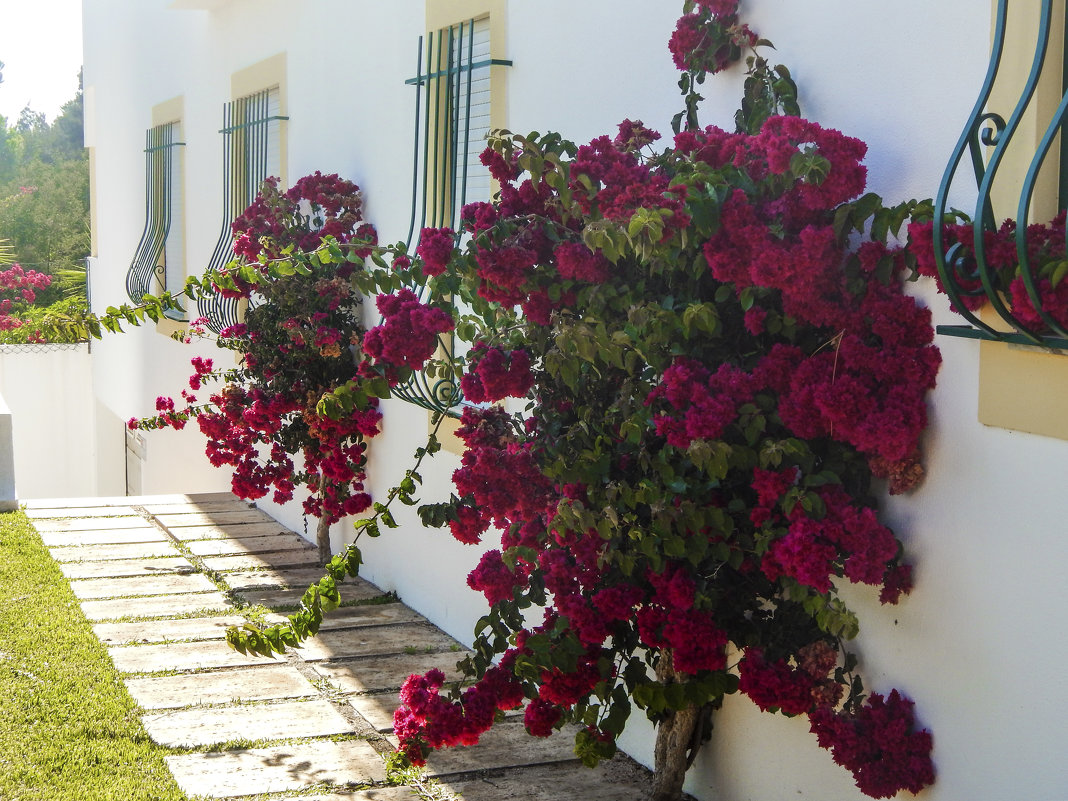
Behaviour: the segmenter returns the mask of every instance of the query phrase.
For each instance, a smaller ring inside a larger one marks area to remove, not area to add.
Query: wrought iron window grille
[[[174,169],[175,148],[186,144],[174,140],[177,127],[173,122],[153,127],[147,130],[145,151],[146,163],[146,200],[145,227],[128,271],[126,281],[126,293],[135,304],[139,304],[145,295],[167,290],[167,245],[171,230],[173,212],[172,201],[175,180]]]
[[[263,181],[270,176],[272,151],[280,145],[279,123],[289,118],[277,113],[278,90],[268,89],[224,104],[223,125],[219,132],[224,136],[223,159],[223,219],[220,234],[208,265],[209,270],[219,270],[234,258],[231,223],[254,201]],[[240,305],[237,299],[211,294],[198,301],[200,314],[208,320],[207,326],[216,333],[241,321]]]
[[[1063,24],[1054,25],[1052,0],[1043,0],[1030,70],[1008,119],[988,106],[1006,47],[1008,0],[998,0],[991,54],[983,85],[965,127],[953,151],[938,191],[935,208],[934,244],[936,263],[941,283],[955,310],[967,320],[969,325],[939,325],[938,334],[1060,350],[1068,349],[1068,331],[1044,308],[1040,290],[1040,275],[1028,252],[1027,229],[1040,172],[1059,138],[1060,176],[1059,208],[1064,210],[1068,195],[1068,132],[1064,131],[1068,115],[1068,58],[1058,62],[1049,57],[1051,35],[1066,36]],[[1025,174],[1017,206],[1015,240],[1020,275],[1034,309],[1043,324],[1043,328],[1025,325],[1012,311],[989,260],[983,234],[997,229],[992,197],[1006,154],[1046,70],[1057,77],[1064,95],[1048,123]],[[958,242],[947,248],[944,229],[937,222],[946,218],[949,191],[966,154],[979,189],[972,221],[973,241],[968,245]],[[964,298],[982,297],[1010,330],[999,330],[965,307]],[[984,150],[992,148],[985,160]]]
[[[468,202],[473,169],[484,171],[486,186],[482,193],[488,201],[488,171],[482,170],[478,157],[484,146],[479,143],[488,132],[488,80],[491,66],[512,66],[512,60],[489,58],[488,26],[476,25],[480,21],[472,20],[418,38],[416,75],[404,82],[415,87],[411,214],[406,243],[410,253],[417,230],[445,227],[457,230],[461,208]],[[455,415],[454,409],[463,402],[459,383],[450,377],[431,377],[418,370],[409,381],[394,388],[396,397],[433,412]],[[487,112],[476,114],[471,109],[482,106]],[[451,359],[453,354],[450,346],[447,356]]]
[[[418,221],[420,230],[425,227],[457,227],[460,209],[467,201],[469,176],[481,149],[473,139],[478,129],[472,130],[472,110],[476,83],[486,79],[492,66],[512,66],[511,60],[489,58],[476,51],[476,19],[432,33],[418,40],[416,76],[404,82],[415,87],[413,167],[412,181],[411,222],[406,242],[411,245]]]

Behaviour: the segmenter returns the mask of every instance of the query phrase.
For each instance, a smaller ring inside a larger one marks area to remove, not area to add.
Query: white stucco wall
[[[87,345],[80,344],[52,346],[0,345],[0,392],[10,410],[16,486],[19,499],[89,496],[98,494],[102,488],[98,479],[96,441],[97,431]]]
[[[916,700],[919,722],[934,731],[938,784],[921,796],[928,801],[1056,800],[1068,798],[1064,720],[1068,718],[1068,588],[1062,576],[1068,545],[1062,475],[1068,442],[984,427],[977,422],[977,343],[940,337],[944,363],[931,403],[932,426],[926,444],[928,482],[914,494],[888,502],[887,513],[917,566],[917,590],[898,607],[881,607],[866,589],[849,592],[863,629],[856,646],[871,690],[900,689]],[[402,82],[414,72],[415,42],[423,27],[422,1],[321,0],[300,9],[279,0],[230,0],[213,12],[167,10],[165,0],[84,0],[87,86],[93,89],[96,111],[90,122],[97,160],[100,270],[94,271],[94,298],[103,305],[122,301],[125,271],[143,226],[143,137],[152,104],[185,94],[187,252],[205,262],[220,226],[221,138],[217,132],[231,73],[284,50],[287,54],[289,176],[336,171],[364,187],[367,213],[387,242],[407,233],[411,166],[411,92]],[[891,6],[848,0],[746,0],[742,11],[752,27],[777,44],[772,57],[792,68],[807,116],[868,142],[870,188],[891,202],[933,195],[984,72],[990,27],[988,2],[903,0]],[[667,132],[669,118],[681,107],[666,43],[682,3],[582,2],[508,3],[508,126],[517,131],[556,129],[581,142],[612,129],[625,116]],[[745,698],[731,698],[717,718],[713,740],[691,772],[688,790],[708,801],[853,801],[862,797],[800,721],[762,714]],[[418,526],[413,513],[401,509],[401,528],[362,544],[367,561],[365,575],[465,642],[484,605],[463,583],[480,551]],[[208,346],[183,347],[150,330],[95,346],[94,380],[98,398],[120,418],[149,413],[156,393],[176,394],[188,374],[188,357],[217,354]],[[225,476],[206,467],[197,434],[149,443],[145,492],[188,491],[225,485]],[[370,484],[379,498],[404,473],[427,428],[426,412],[388,401],[383,434],[372,444]],[[730,127],[743,76],[739,67],[704,84],[703,121]],[[446,497],[457,457],[445,453],[424,470],[424,501]],[[651,760],[651,730],[635,715],[623,743],[637,759]],[[945,302],[923,281],[913,290],[935,310],[936,322],[951,322]],[[285,523],[303,529],[298,504],[276,511]]]

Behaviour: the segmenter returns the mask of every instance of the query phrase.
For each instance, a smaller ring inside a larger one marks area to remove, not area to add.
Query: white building
[[[87,145],[91,148],[93,191],[92,295],[95,312],[126,300],[128,274],[153,213],[146,218],[146,143],[169,155],[167,277],[171,284],[209,264],[237,191],[224,184],[231,138],[219,130],[257,114],[270,122],[261,155],[284,183],[316,170],[352,179],[364,189],[367,215],[386,242],[404,239],[411,225],[414,88],[419,37],[476,18],[476,38],[500,64],[490,67],[488,124],[521,132],[555,130],[581,144],[631,117],[669,134],[669,120],[682,106],[666,44],[683,3],[472,0],[83,0]],[[934,732],[938,781],[923,797],[932,801],[1057,801],[1068,797],[1068,603],[1068,499],[1066,495],[1068,358],[940,336],[944,362],[931,403],[926,482],[916,493],[889,501],[889,517],[916,565],[917,589],[897,607],[881,607],[869,592],[849,594],[863,628],[857,645],[868,685],[877,692],[897,687],[915,700],[920,723]],[[903,0],[893,4],[832,0],[743,0],[743,18],[775,47],[797,81],[805,116],[868,142],[869,187],[890,202],[933,195],[985,74],[993,14],[990,0]],[[168,338],[176,324],[166,323],[92,345],[98,443],[97,484],[102,495],[228,490],[228,476],[208,466],[199,435],[160,431],[127,440],[123,420],[152,413],[155,395],[177,393],[188,377],[190,356],[221,356],[210,344],[181,345]],[[717,718],[712,742],[692,770],[686,789],[707,800],[861,799],[850,776],[817,747],[803,720],[762,714],[746,699],[730,698]],[[414,515],[379,539],[363,544],[366,578],[399,596],[459,640],[469,642],[484,600],[462,584],[480,554],[437,530],[421,530]],[[385,494],[425,438],[427,412],[392,400],[385,405],[384,434],[374,441],[370,475],[373,491]],[[702,123],[731,127],[745,69],[739,66],[703,85]],[[637,760],[652,763],[652,730],[634,714],[623,745]],[[458,457],[443,452],[427,475],[425,498],[445,494]],[[928,280],[914,288],[934,310],[937,323],[957,322]],[[298,503],[280,508],[265,506],[296,531],[305,530]],[[953,200],[966,209],[975,203],[964,180]],[[1011,50],[1008,59],[1028,63],[1031,51]],[[337,544],[352,532],[344,523],[334,529]],[[1014,13],[1031,14],[1038,3],[1021,3]]]

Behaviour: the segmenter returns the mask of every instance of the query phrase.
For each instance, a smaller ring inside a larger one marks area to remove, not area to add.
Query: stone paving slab
[[[167,541],[165,535],[156,528],[145,526],[145,521],[138,518],[143,527],[70,532],[51,532],[38,530],[43,543],[46,547],[77,546],[161,542]]]
[[[248,603],[261,605],[271,609],[287,609],[299,607],[303,594],[308,586],[303,586],[291,589],[244,589],[237,592]],[[380,597],[385,594],[376,587],[363,579],[351,578],[339,586],[342,602],[364,601]]]
[[[456,669],[456,664],[470,652],[464,650],[440,652],[429,654],[397,654],[367,657],[345,662],[318,662],[312,665],[315,672],[343,692],[350,693],[364,693],[398,689],[409,675],[416,673],[422,674],[435,667],[445,672],[448,681],[458,680],[462,676]]]
[[[384,734],[392,734],[395,712],[400,705],[400,701],[396,689],[389,692],[359,695],[347,699],[349,703],[361,717],[365,720],[377,731]]]
[[[59,564],[64,577],[71,579],[115,578],[190,573],[196,570],[184,556],[165,557],[165,558],[67,562]]]
[[[311,700],[223,707],[186,709],[144,716],[142,722],[149,736],[160,745],[175,747],[204,747],[240,739],[276,740],[281,739],[330,736],[356,733],[353,725],[340,714],[329,701]]]
[[[593,769],[579,765],[564,763],[526,767],[488,773],[469,779],[441,779],[438,783],[450,792],[461,795],[464,801],[574,801],[578,799],[595,799],[599,801],[646,801],[650,797],[652,786],[651,774],[628,758],[620,756]],[[554,733],[551,738],[569,739],[568,732]]]
[[[236,511],[228,511],[175,514],[160,514],[155,516],[160,523],[168,528],[177,527],[204,526],[243,523],[274,523],[273,519],[261,510],[252,508]]]
[[[246,795],[253,786],[260,792],[281,792],[297,790],[322,782],[344,785],[350,783],[385,782],[384,761],[371,745],[359,739],[340,742],[322,741],[267,748],[172,756],[165,758],[180,788],[189,795],[222,798]]]
[[[521,721],[505,721],[496,725],[482,736],[478,745],[447,748],[432,752],[427,758],[426,773],[432,777],[476,771],[557,762],[575,761],[573,734],[567,728],[547,738],[530,737]],[[395,738],[389,737],[390,741],[396,746]]]
[[[266,536],[292,532],[281,523],[273,522],[224,525],[207,525],[178,527],[170,532],[179,540],[184,541],[210,539],[224,539],[233,538],[244,540],[260,536]]]
[[[250,570],[270,568],[293,567],[306,567],[320,564],[317,548],[305,548],[263,553],[250,553],[227,556],[213,556],[203,557],[204,564],[211,569],[218,571]],[[322,576],[324,571],[319,571]]]
[[[167,676],[125,679],[125,683],[131,696],[143,709],[152,710],[186,707],[201,704],[220,704],[235,701],[257,701],[317,696],[318,692],[297,669],[289,665],[267,664],[259,666]]]
[[[342,582],[337,585],[341,597],[342,603],[365,601],[387,595],[368,580],[358,577],[348,577]]]
[[[57,562],[119,560],[170,556],[174,556],[179,553],[170,541],[157,541],[155,542],[94,545],[69,545],[50,547],[49,552]]]
[[[277,657],[266,657],[240,654],[224,642],[212,641],[158,644],[112,647],[108,650],[117,670],[124,673],[142,673],[171,670],[192,670],[278,663],[282,661]]]
[[[297,589],[252,589],[238,591],[239,597],[248,604],[263,606],[270,610],[294,611],[300,607],[303,594],[307,588]]]
[[[104,517],[130,516],[139,514],[130,506],[94,506],[75,509],[65,508],[28,508],[24,511],[28,517],[36,521],[51,518],[58,518],[91,517],[95,518]]]
[[[395,654],[403,654],[407,648],[416,647],[420,650],[440,651],[459,646],[452,638],[433,626],[417,624],[398,624],[386,626],[370,627],[321,632],[295,651],[306,661],[322,661],[350,657]]]
[[[53,519],[38,520],[34,522],[34,526],[42,535],[54,532],[75,532],[104,531],[118,529],[143,528],[152,528],[150,522],[140,516],[124,516],[126,517]]]
[[[397,623],[426,623],[426,619],[408,607],[398,602],[377,604],[338,608],[324,615],[319,631],[324,631],[373,625],[383,625]],[[269,624],[284,623],[288,618],[284,615],[272,613],[267,615],[266,619]],[[229,584],[230,575],[224,577]]]
[[[291,550],[296,551],[317,553],[317,549],[297,534],[290,533],[276,533],[251,537],[232,537],[228,539],[212,539],[191,541],[186,544],[192,554],[202,557],[232,555],[277,553]]]
[[[245,618],[237,615],[210,617],[144,621],[120,623],[100,623],[93,626],[94,633],[106,645],[122,645],[132,643],[145,643],[188,640],[224,639],[227,628],[231,626],[240,626],[246,623]]]
[[[191,503],[216,501],[237,498],[230,492],[214,492],[216,493],[180,494],[167,494],[140,496],[112,496],[32,499],[19,502],[28,509],[76,509],[88,507],[109,506],[127,506],[135,501],[140,505],[150,504]]]
[[[233,497],[229,499],[204,501],[200,502],[174,503],[146,503],[143,507],[148,513],[153,515],[170,514],[214,513],[224,511],[246,511],[253,507],[246,501]]]
[[[425,801],[425,797],[410,787],[395,786],[397,787],[381,787],[347,793],[316,794],[316,795],[293,797],[293,801]]]
[[[95,601],[86,601],[81,604],[83,612],[90,621],[96,622],[124,618],[163,618],[205,612],[232,611],[233,607],[225,596],[217,592],[207,593],[140,597]]]
[[[243,590],[276,587],[285,588],[289,587],[306,589],[310,584],[318,582],[325,574],[324,568],[301,568],[282,570],[248,570],[223,573],[222,578],[229,587],[236,590]],[[204,560],[206,565],[213,566],[211,560]],[[285,620],[284,616],[280,616],[281,620]]]
[[[216,586],[203,574],[163,574],[120,578],[82,579],[71,580],[70,585],[75,596],[80,600],[91,600],[126,596],[177,594],[216,591]]]

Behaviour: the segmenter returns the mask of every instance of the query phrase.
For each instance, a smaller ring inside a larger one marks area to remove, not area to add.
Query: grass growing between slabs
[[[154,744],[143,730],[136,709],[104,647],[94,635],[67,582],[23,512],[0,514],[0,798],[10,801],[39,801],[76,798],[80,801],[181,801],[186,798],[172,779],[163,758],[170,751]]]

